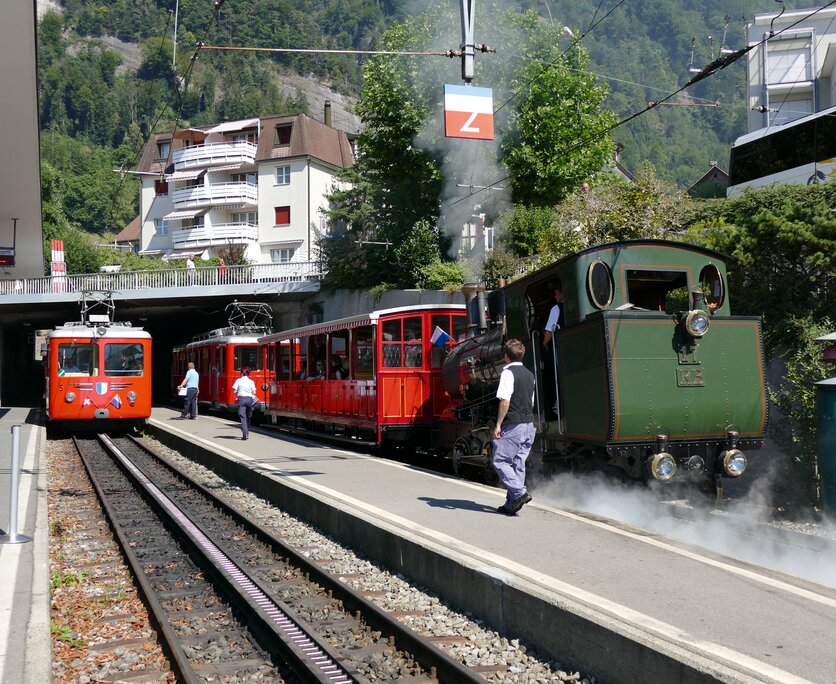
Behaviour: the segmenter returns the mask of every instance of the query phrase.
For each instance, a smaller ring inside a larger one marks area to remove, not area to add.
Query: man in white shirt
[[[242,440],[248,440],[249,434],[250,426],[256,398],[256,389],[255,384],[249,377],[251,370],[248,366],[241,370],[241,377],[238,378],[233,385],[232,390],[237,397],[238,409],[238,414],[241,422]]]
[[[534,441],[536,433],[533,423],[533,408],[535,388],[535,377],[522,363],[525,350],[523,343],[515,339],[510,339],[505,344],[503,350],[506,363],[501,373],[496,396],[499,401],[496,422],[493,432],[493,466],[507,491],[506,502],[497,508],[497,512],[510,516],[516,515],[521,508],[532,499],[525,486],[526,462]]]

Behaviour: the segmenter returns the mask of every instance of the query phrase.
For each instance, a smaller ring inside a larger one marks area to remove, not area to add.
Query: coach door
[[[225,402],[226,398],[223,390],[225,370],[225,362],[227,349],[226,345],[218,345],[212,347],[215,355],[212,366],[212,397],[219,402]]]
[[[382,417],[386,422],[413,421],[422,416],[424,412],[424,404],[429,396],[429,387],[424,373],[423,319],[421,316],[382,320],[381,359],[380,378]]]

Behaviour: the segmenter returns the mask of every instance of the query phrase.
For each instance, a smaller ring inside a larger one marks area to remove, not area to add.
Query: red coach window
[[[352,330],[352,347],[354,375],[355,379],[373,379],[374,375],[374,357],[373,330],[372,326],[362,326]]]
[[[284,206],[282,207],[275,207],[275,225],[290,225],[290,206]]]

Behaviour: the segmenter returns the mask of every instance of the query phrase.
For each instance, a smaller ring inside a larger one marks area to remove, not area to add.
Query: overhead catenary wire
[[[197,49],[202,50],[233,51],[256,52],[289,53],[327,54],[387,55],[392,56],[436,56],[453,58],[462,56],[462,51],[453,49],[442,51],[399,51],[377,50],[332,49],[316,48],[274,48],[239,46],[223,46],[199,44]],[[495,48],[480,44],[473,47],[480,52],[496,52]]]

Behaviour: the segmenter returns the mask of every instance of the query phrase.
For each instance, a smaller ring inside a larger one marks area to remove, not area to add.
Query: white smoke
[[[807,579],[836,588],[836,525],[833,521],[795,522],[791,530],[776,528],[772,509],[769,505],[772,475],[767,473],[753,482],[748,492],[715,507],[706,497],[695,494],[694,490],[675,490],[657,487],[642,487],[639,483],[617,484],[608,481],[600,474],[578,476],[566,474],[541,480],[533,490],[536,501],[558,507],[591,513],[662,534],[668,537],[743,561]],[[686,519],[677,519],[677,511],[688,508]],[[688,499],[670,499],[669,494],[680,495],[687,491]],[[814,531],[818,534],[798,537],[798,531]]]

